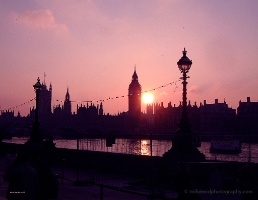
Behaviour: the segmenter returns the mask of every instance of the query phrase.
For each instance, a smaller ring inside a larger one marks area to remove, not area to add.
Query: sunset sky
[[[29,108],[35,106],[35,101],[21,105],[36,96],[32,87],[36,82],[38,77],[43,81],[46,72],[45,81],[48,87],[51,82],[53,89],[52,100],[52,106],[59,104],[64,98],[68,87],[72,101],[77,101],[72,104],[73,112],[80,101],[93,101],[96,105],[98,100],[121,97],[103,102],[105,113],[115,114],[128,110],[128,98],[123,96],[128,94],[128,89],[134,70],[135,64],[141,86],[144,92],[178,80],[181,75],[176,63],[181,58],[183,47],[187,49],[187,56],[194,62],[189,73],[188,98],[193,105],[196,101],[198,105],[205,100],[209,103],[214,103],[214,99],[218,98],[220,102],[226,101],[229,105],[236,109],[240,100],[245,101],[248,96],[256,102],[258,98],[258,0],[123,0],[0,0],[0,105],[2,110],[14,107],[15,116],[19,110],[23,116],[29,114]],[[169,102],[178,105],[182,98],[182,83],[177,83],[151,91],[155,102],[163,102],[166,107]],[[142,110],[146,110],[144,104]]]

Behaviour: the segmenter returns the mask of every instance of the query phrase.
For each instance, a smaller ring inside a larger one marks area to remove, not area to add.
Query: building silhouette
[[[159,130],[164,129],[171,132],[175,132],[178,128],[178,124],[181,118],[182,114],[182,102],[180,101],[178,106],[169,102],[167,107],[165,108],[162,102],[160,103],[162,104],[156,104],[154,108],[156,124]],[[191,129],[195,132],[199,132],[200,128],[199,129],[200,121],[200,110],[195,102],[193,106],[190,101],[189,101],[187,105],[188,116],[190,121]]]
[[[79,107],[77,104],[77,115],[81,117],[95,117],[99,115],[99,105],[95,106],[92,102],[89,106],[89,103],[85,104],[87,105],[82,105],[82,103]]]
[[[84,103],[76,106],[76,111],[72,113],[72,102],[68,87],[64,96],[64,100],[59,100],[60,104],[51,107],[52,97],[52,84],[47,88],[45,81],[42,84],[42,90],[39,97],[39,116],[40,128],[44,130],[43,135],[50,134],[54,135],[61,129],[80,130],[82,133],[92,131],[89,133],[108,133],[109,131],[118,132],[121,134],[128,134],[139,133],[137,130],[148,133],[151,129],[154,134],[166,134],[171,135],[177,130],[179,121],[182,113],[182,105],[181,101],[178,106],[169,102],[166,107],[162,102],[150,104],[146,105],[146,113],[141,113],[141,95],[142,89],[138,77],[135,67],[128,90],[128,112],[119,113],[115,115],[105,114],[102,102],[96,105],[91,102]],[[188,109],[188,114],[190,121],[192,130],[197,133],[209,139],[207,136],[218,135],[241,135],[249,138],[253,139],[257,138],[258,126],[258,102],[251,102],[250,97],[247,97],[247,102],[239,102],[238,110],[230,108],[225,101],[221,103],[216,98],[214,103],[207,103],[205,99],[198,107],[195,101],[194,105],[189,101],[187,105]],[[14,116],[14,110],[9,110],[1,111],[0,120],[0,130],[6,134],[12,134],[22,136],[25,132],[28,134],[35,119],[35,108],[30,108],[29,116],[22,117],[18,111],[18,116]]]
[[[239,105],[237,109],[237,133],[245,136],[243,139],[247,141],[251,140],[252,141],[258,141],[258,116],[258,102],[251,102],[251,101],[250,97],[247,97],[247,101],[245,102],[239,101]]]
[[[214,135],[230,135],[235,134],[236,111],[237,110],[230,108],[226,102],[220,103],[219,104],[218,99],[215,99],[215,103],[211,104],[207,104],[205,99],[203,106],[201,103],[200,110],[200,133],[203,135],[211,135],[211,137]]]
[[[132,120],[135,125],[138,126],[140,122],[141,116],[141,85],[140,85],[138,80],[138,76],[136,72],[136,68],[135,66],[134,72],[132,76],[132,80],[129,86],[128,93],[128,114]]]
[[[44,82],[40,85],[42,85],[41,92],[40,90],[39,97],[38,113],[39,121],[41,126],[47,126],[52,116],[52,105],[51,107],[52,99],[52,84],[50,83],[49,89],[48,89],[44,79]],[[35,108],[34,105],[31,109],[30,107],[29,117],[33,120],[35,119]]]
[[[65,98],[63,110],[64,110],[64,115],[69,116],[72,114],[72,107],[71,103],[70,96],[68,88],[67,87],[67,92],[65,96]]]
[[[68,88],[67,87],[67,91],[65,97],[64,104],[61,106],[60,104],[56,105],[53,106],[53,112],[54,116],[62,117],[60,116],[68,117],[72,115],[72,108],[71,103],[70,96]]]
[[[39,120],[44,122],[50,117],[52,113],[51,111],[52,105],[51,107],[52,97],[52,86],[50,82],[50,84],[49,90],[47,87],[45,82],[45,80],[43,84],[42,82],[42,88],[40,93],[39,94]]]

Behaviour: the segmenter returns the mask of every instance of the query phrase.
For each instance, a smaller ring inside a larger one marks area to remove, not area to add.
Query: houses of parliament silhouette
[[[128,111],[115,115],[105,114],[103,104],[94,105],[91,101],[84,105],[77,105],[76,112],[72,113],[72,105],[70,97],[69,89],[67,88],[63,105],[56,105],[52,107],[52,86],[50,83],[49,90],[44,80],[42,84],[42,89],[39,96],[39,120],[43,135],[59,135],[66,136],[75,133],[71,130],[76,130],[81,133],[96,134],[105,134],[109,133],[118,134],[147,134],[151,131],[157,135],[172,135],[178,127],[178,122],[181,116],[182,109],[181,101],[178,106],[174,105],[170,102],[166,107],[161,103],[148,104],[146,108],[146,113],[141,112],[141,97],[142,89],[137,76],[136,67],[133,73],[131,82],[128,89]],[[226,102],[219,103],[217,98],[213,104],[208,104],[205,99],[198,107],[196,102],[192,105],[190,100],[188,104],[188,111],[192,129],[195,132],[201,135],[219,135],[223,134],[234,135],[258,135],[258,102],[251,102],[250,97],[247,97],[247,101],[243,102],[239,101],[239,105],[237,109],[230,108]],[[14,111],[1,111],[0,120],[0,130],[3,136],[18,136],[29,135],[29,130],[34,120],[35,114],[35,107],[31,108],[28,116],[22,117],[18,111],[18,116],[14,116]]]

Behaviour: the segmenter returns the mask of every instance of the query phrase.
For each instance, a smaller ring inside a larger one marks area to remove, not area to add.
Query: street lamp
[[[173,141],[173,147],[179,150],[179,149],[184,150],[191,148],[192,148],[192,133],[188,116],[187,107],[187,90],[186,85],[187,87],[187,81],[186,81],[189,76],[187,76],[187,74],[191,68],[192,62],[186,55],[187,52],[184,47],[183,55],[179,61],[177,63],[178,67],[180,71],[183,75],[181,78],[183,80],[182,85],[183,83],[183,92],[182,97],[183,95],[182,115],[180,120],[178,124],[179,129],[176,132],[176,137]]]
[[[184,81],[182,82],[183,86],[183,101],[182,112],[182,116],[179,126],[181,128],[187,129],[186,128],[190,129],[190,125],[187,110],[187,90],[186,85],[187,87],[187,81],[186,83],[187,78],[190,78],[187,74],[191,68],[192,62],[186,55],[187,52],[184,47],[183,56],[177,63],[179,69],[183,75],[184,76],[180,78]]]
[[[38,115],[38,108],[39,94],[42,88],[42,85],[41,85],[39,77],[38,76],[37,83],[33,85],[36,95],[36,107],[35,120],[35,124],[38,124],[39,126]]]
[[[37,82],[33,85],[36,95],[36,104],[35,117],[35,121],[33,125],[33,129],[32,136],[34,136],[34,137],[30,139],[34,140],[32,139],[36,140],[40,140],[41,138],[40,132],[39,129],[38,111],[39,107],[38,105],[39,103],[39,94],[42,88],[42,85],[41,85],[39,77],[38,76]]]
[[[172,140],[172,148],[162,156],[169,164],[172,161],[177,161],[175,162],[181,161],[185,162],[194,161],[203,161],[205,160],[205,156],[197,149],[195,145],[194,146],[192,141],[194,133],[193,135],[193,133],[190,126],[190,121],[188,117],[187,106],[187,78],[190,78],[187,75],[192,65],[192,62],[186,55],[187,52],[184,47],[183,54],[183,55],[177,63],[179,69],[183,76],[180,79],[182,80],[183,88],[183,93],[182,95],[183,99],[182,110],[182,114],[178,124],[178,128],[175,133],[175,137]]]

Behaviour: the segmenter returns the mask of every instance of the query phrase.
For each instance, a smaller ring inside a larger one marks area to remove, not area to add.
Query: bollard
[[[64,175],[64,169],[65,159],[62,159],[62,178],[61,183],[63,183]]]
[[[100,200],[103,200],[103,185],[101,183],[100,188]]]

